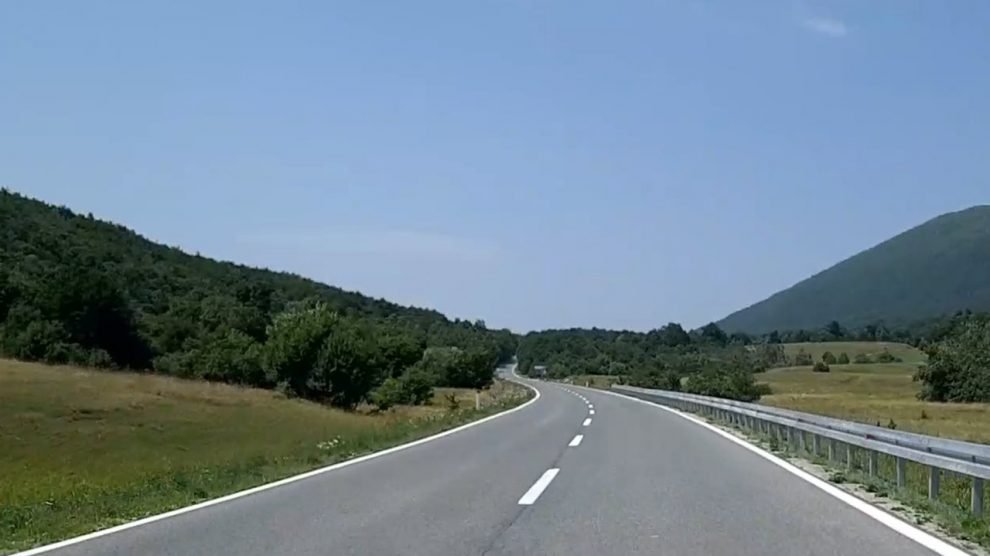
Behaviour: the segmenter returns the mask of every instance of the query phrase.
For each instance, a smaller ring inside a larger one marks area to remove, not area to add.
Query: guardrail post
[[[929,466],[929,477],[928,496],[930,500],[937,500],[938,498],[940,487],[941,470],[938,468],[933,466]]]
[[[798,442],[798,449],[803,453],[807,452],[806,440],[804,431],[800,430],[796,430]]]
[[[846,444],[846,467],[850,470],[854,468],[853,448],[851,444]]]
[[[815,456],[818,456],[821,452],[821,438],[819,435],[812,433],[812,450]]]
[[[896,475],[896,483],[898,488],[904,488],[906,485],[906,460],[899,457],[895,457]]]
[[[868,466],[868,471],[870,476],[876,476],[878,473],[878,453],[872,450],[868,452],[869,457]]]
[[[834,440],[830,440],[828,444],[828,460],[831,462],[835,460],[835,454],[836,446],[837,442]]]
[[[786,427],[785,430],[787,448],[790,450],[792,449],[794,442],[794,437],[793,432],[791,427]]]
[[[984,480],[975,476],[972,480],[971,505],[972,514],[976,517],[982,517],[984,506]]]

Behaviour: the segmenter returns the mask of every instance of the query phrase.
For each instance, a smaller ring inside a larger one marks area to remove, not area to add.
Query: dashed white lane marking
[[[593,420],[589,417],[590,418],[586,418],[583,423],[582,426],[586,427],[590,425],[592,421]]]
[[[590,409],[594,409],[594,405],[593,404],[589,404],[588,407]]]
[[[591,409],[590,411],[589,409],[589,415],[595,415],[595,410]]]
[[[522,497],[518,502],[519,505],[531,505],[535,503],[540,496],[559,473],[559,468],[551,468],[546,471],[530,488]]]
[[[568,446],[571,447],[576,447],[580,445],[582,441],[584,436],[582,435],[576,435],[569,444]]]

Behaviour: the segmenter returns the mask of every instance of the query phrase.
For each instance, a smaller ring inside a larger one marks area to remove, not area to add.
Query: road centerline
[[[554,479],[560,471],[559,468],[551,468],[546,471],[530,488],[520,499],[518,502],[519,505],[533,505]]]
[[[578,434],[580,435],[576,435],[568,445],[570,447],[576,447],[580,445],[584,437],[585,436]]]

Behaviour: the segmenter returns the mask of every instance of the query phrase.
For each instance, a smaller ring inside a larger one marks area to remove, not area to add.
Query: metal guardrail
[[[707,416],[728,424],[772,436],[791,447],[797,446],[800,451],[821,454],[822,440],[826,441],[829,461],[837,461],[840,444],[845,446],[845,464],[851,468],[854,463],[852,447],[860,448],[868,453],[868,472],[873,477],[880,472],[876,454],[885,454],[894,458],[897,487],[906,487],[906,462],[913,462],[928,467],[928,497],[934,501],[938,498],[942,473],[948,471],[971,478],[971,512],[977,516],[982,516],[984,509],[984,481],[990,478],[990,446],[894,430],[822,416],[748,403],[683,393],[648,389],[622,385],[612,385],[613,390],[635,397]],[[807,443],[809,434],[811,441],[810,451]]]

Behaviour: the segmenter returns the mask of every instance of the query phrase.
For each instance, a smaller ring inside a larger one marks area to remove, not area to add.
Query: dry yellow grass
[[[990,404],[961,404],[925,402],[916,398],[921,385],[911,380],[917,365],[902,363],[861,365],[832,365],[830,373],[815,373],[807,368],[778,369],[759,376],[758,380],[771,386],[773,394],[762,398],[761,403],[781,407],[885,426],[892,420],[899,429],[933,435],[980,442],[990,442]]]

